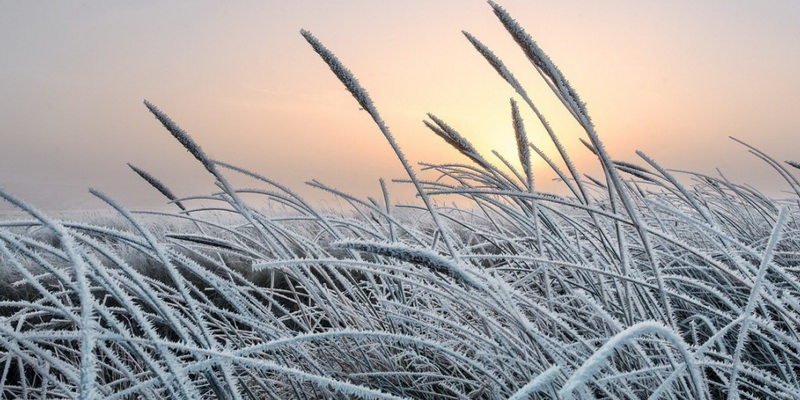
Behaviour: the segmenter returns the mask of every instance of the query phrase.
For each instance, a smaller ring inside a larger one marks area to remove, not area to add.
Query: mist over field
[[[66,47],[20,49],[44,36],[29,36],[14,18],[37,12],[33,25],[58,22],[51,32],[90,33],[69,23],[91,20],[106,33],[126,30],[122,11],[147,18],[149,28],[170,22],[183,5],[129,5],[37,6],[9,4],[0,27],[19,36],[0,42],[32,60],[64,62],[55,74],[19,71],[16,61],[0,61],[0,70],[16,71],[0,108],[0,128],[11,147],[3,146],[0,227],[0,395],[4,398],[153,399],[799,399],[800,391],[800,158],[790,144],[800,123],[785,97],[798,82],[796,74],[773,78],[797,61],[796,41],[758,41],[797,27],[785,25],[799,10],[788,2],[765,5],[677,2],[666,7],[609,2],[616,15],[544,2],[556,21],[572,21],[571,29],[530,16],[524,2],[487,3],[473,16],[473,4],[440,2],[314,4],[317,9],[266,2],[280,31],[300,17],[309,23],[291,39],[264,37],[273,57],[291,57],[292,71],[262,69],[265,80],[249,81],[244,69],[228,70],[236,56],[264,67],[248,46],[206,33],[207,44],[222,46],[201,63],[140,62],[140,72],[126,65],[143,50],[129,37],[110,47],[95,36],[63,36]],[[639,31],[644,48],[617,22],[646,20],[649,14],[681,20],[696,41],[721,47],[655,45],[657,26]],[[406,64],[395,45],[437,24],[437,17],[464,6],[459,18],[475,29],[453,30],[459,45],[445,37],[437,49],[417,41],[410,51],[422,64]],[[262,7],[225,9],[197,1],[198,20],[248,31]],[[167,31],[141,29],[152,57],[198,36],[193,27],[180,25]],[[745,33],[748,58],[710,66],[730,43],[719,14]],[[90,48],[106,48],[120,64],[87,71],[83,82],[71,80]],[[117,113],[121,96],[141,90],[153,91],[138,109],[144,120]],[[575,33],[587,42],[618,36],[617,53],[576,44]],[[32,119],[14,96],[33,87],[49,89],[19,98],[40,112]],[[739,79],[742,72],[771,60],[771,74]],[[457,84],[422,100],[415,95],[451,78]],[[193,61],[190,46],[169,54],[168,60]],[[332,25],[355,17],[363,24],[337,33]],[[161,82],[163,67],[193,79]],[[87,178],[100,178],[82,199],[75,190]],[[724,164],[734,171],[696,169],[699,162]],[[55,98],[93,87],[66,105]],[[73,137],[75,125],[103,136]],[[759,13],[776,18],[769,24],[753,21]],[[610,65],[627,67],[618,75],[604,73]],[[101,106],[91,97],[116,92]],[[711,70],[697,77],[680,66]],[[667,52],[668,67],[651,58]],[[67,129],[62,138],[45,132],[55,128]],[[412,75],[411,82],[394,78],[397,71]],[[282,125],[288,115],[306,125]],[[554,25],[566,43],[547,34]],[[388,20],[403,29],[385,31]],[[417,129],[405,124],[414,113]],[[364,68],[365,58],[381,68]],[[644,82],[657,75],[668,81]]]
[[[165,109],[215,157],[271,176],[318,204],[337,206],[335,199],[303,184],[313,178],[360,196],[379,196],[378,179],[400,178],[404,172],[371,123],[308,50],[298,32],[302,27],[321,35],[367,86],[412,162],[451,162],[459,156],[420,122],[429,111],[448,121],[485,153],[495,150],[512,160],[516,151],[506,105],[512,92],[474,52],[459,31],[468,30],[492,46],[528,88],[582,171],[597,170],[593,156],[580,144],[581,129],[552,96],[537,96],[548,89],[481,1],[370,1],[243,2],[233,5],[204,0],[169,5],[149,0],[132,3],[5,2],[0,17],[0,122],[0,186],[48,211],[104,208],[86,189],[97,187],[132,208],[160,207],[164,203],[125,166],[128,161],[156,174],[180,196],[214,191],[213,181],[195,169],[192,158],[174,146],[140,104],[145,98]],[[800,86],[800,30],[800,6],[794,1],[770,1],[574,2],[511,0],[504,4],[539,40],[579,90],[607,147],[617,159],[636,162],[635,150],[643,150],[667,166],[716,175],[716,167],[734,181],[750,183],[765,193],[778,195],[788,187],[727,136],[736,136],[781,160],[797,158],[792,147],[800,121],[794,105]],[[533,158],[541,191],[561,190],[546,162]],[[531,126],[530,139],[549,152],[555,151],[542,128]],[[388,183],[397,199],[412,200],[415,192],[406,185]],[[524,118],[535,117],[523,107]]]

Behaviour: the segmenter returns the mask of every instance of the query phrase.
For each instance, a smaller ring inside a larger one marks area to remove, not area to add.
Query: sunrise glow
[[[378,178],[403,178],[402,170],[374,125],[301,38],[299,29],[310,29],[359,77],[412,162],[464,161],[421,124],[428,111],[444,119],[485,152],[495,149],[510,159],[515,159],[508,101],[515,94],[463,37],[461,30],[470,31],[503,59],[526,87],[582,168],[592,171],[592,156],[579,144],[580,129],[563,110],[482,1],[340,2],[245,2],[230,6],[201,1],[166,6],[153,2],[91,4],[6,2],[0,15],[0,85],[4,94],[0,111],[3,144],[0,148],[0,185],[46,208],[82,208],[95,206],[85,189],[91,185],[123,197],[131,205],[154,205],[162,201],[126,169],[127,161],[148,169],[185,195],[204,192],[213,182],[196,170],[192,160],[161,131],[140,103],[145,98],[160,106],[215,157],[237,163],[290,185],[317,200],[324,197],[302,184],[314,178],[357,194],[375,195]],[[781,144],[795,141],[800,118],[793,106],[800,84],[799,6],[787,1],[762,3],[715,1],[645,2],[532,2],[511,0],[504,3],[566,74],[586,102],[602,137],[616,158],[633,160],[638,148],[668,164],[714,173],[716,166],[743,180],[752,180],[769,170],[727,138],[730,134],[755,144],[779,159],[797,159],[793,147]],[[532,140],[553,151],[539,123],[527,108],[523,112]],[[787,189],[778,182],[765,182],[764,190],[776,192]],[[400,196],[411,193],[398,184],[392,187]],[[553,177],[540,167],[542,185]]]

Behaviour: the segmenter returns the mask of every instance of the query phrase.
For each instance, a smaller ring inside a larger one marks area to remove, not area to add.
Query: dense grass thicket
[[[419,205],[394,205],[385,185],[382,198],[359,199],[312,180],[311,185],[336,196],[353,208],[351,212],[322,211],[270,178],[209,158],[187,133],[150,102],[146,107],[216,180],[219,192],[180,199],[150,174],[132,165],[133,170],[173,202],[175,213],[129,212],[100,192],[92,192],[122,216],[115,225],[51,218],[5,192],[0,195],[30,216],[0,223],[0,259],[3,273],[0,314],[0,390],[4,398],[35,399],[77,398],[276,399],[360,398],[375,399],[580,399],[800,399],[800,181],[791,173],[800,163],[780,163],[748,145],[749,151],[773,167],[794,193],[790,200],[775,200],[722,178],[667,170],[642,153],[640,164],[616,161],[606,152],[577,93],[534,41],[500,6],[490,2],[495,14],[554,93],[585,131],[585,144],[597,157],[603,175],[592,177],[579,173],[523,87],[501,61],[473,35],[464,35],[518,95],[510,104],[510,123],[517,137],[519,164],[501,158],[494,164],[448,124],[431,114],[426,125],[466,157],[467,164],[422,165],[435,180],[422,180],[404,156],[365,90],[339,60],[307,31],[302,34],[385,135],[418,192]],[[569,196],[537,192],[530,162],[538,155],[560,176]],[[549,156],[527,140],[526,124],[546,131],[559,153]],[[249,205],[253,197],[282,205],[288,211],[278,216]],[[252,180],[252,187],[234,188],[227,178],[240,174]],[[520,107],[531,109],[539,121],[522,123]],[[459,197],[458,207],[443,207],[435,199]]]

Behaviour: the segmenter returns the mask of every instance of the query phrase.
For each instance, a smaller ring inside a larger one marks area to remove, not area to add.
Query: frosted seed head
[[[360,84],[358,80],[349,69],[345,67],[337,57],[326,47],[310,32],[304,29],[300,32],[314,50],[323,60],[356,100],[363,109],[374,115],[375,111],[371,100],[366,90]]]
[[[144,104],[162,125],[168,130],[178,142],[197,159],[202,163],[207,170],[216,176],[217,174],[213,163],[209,157],[208,158],[199,145],[195,143],[188,133],[181,128],[164,113],[154,105],[145,99]]]
[[[149,184],[157,190],[163,195],[171,201],[172,201],[182,210],[187,210],[180,201],[177,201],[177,197],[172,193],[170,189],[165,186],[162,182],[145,171],[129,163],[126,164]]]

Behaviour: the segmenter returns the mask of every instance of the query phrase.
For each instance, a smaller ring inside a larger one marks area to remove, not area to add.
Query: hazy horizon
[[[243,2],[223,5],[206,0],[189,3],[131,2],[1,2],[0,25],[0,187],[42,209],[91,209],[104,207],[86,189],[92,186],[131,208],[158,207],[166,201],[127,167],[129,162],[155,175],[180,196],[214,192],[213,180],[146,110],[141,100],[150,100],[186,130],[214,158],[256,171],[323,203],[328,196],[302,184],[313,179],[362,197],[380,195],[378,180],[406,177],[380,132],[299,34],[301,27],[310,30],[350,68],[367,89],[411,162],[466,161],[420,123],[428,111],[447,121],[485,152],[496,149],[511,160],[516,157],[508,100],[514,93],[460,34],[462,29],[475,35],[501,57],[528,88],[583,171],[593,173],[595,160],[577,139],[582,136],[483,1],[439,1]],[[800,3],[788,1],[563,2],[499,1],[541,45],[585,100],[601,137],[614,158],[638,162],[634,150],[642,150],[666,167],[714,174],[718,166],[728,178],[773,193],[788,189],[773,170],[727,137],[734,136],[781,160],[800,160],[795,143],[800,122],[796,99],[800,85]],[[547,143],[544,131],[529,110],[522,111],[532,142]],[[536,161],[537,187],[544,192],[558,189],[540,159]],[[396,199],[411,199],[409,190],[395,183],[389,187]]]

